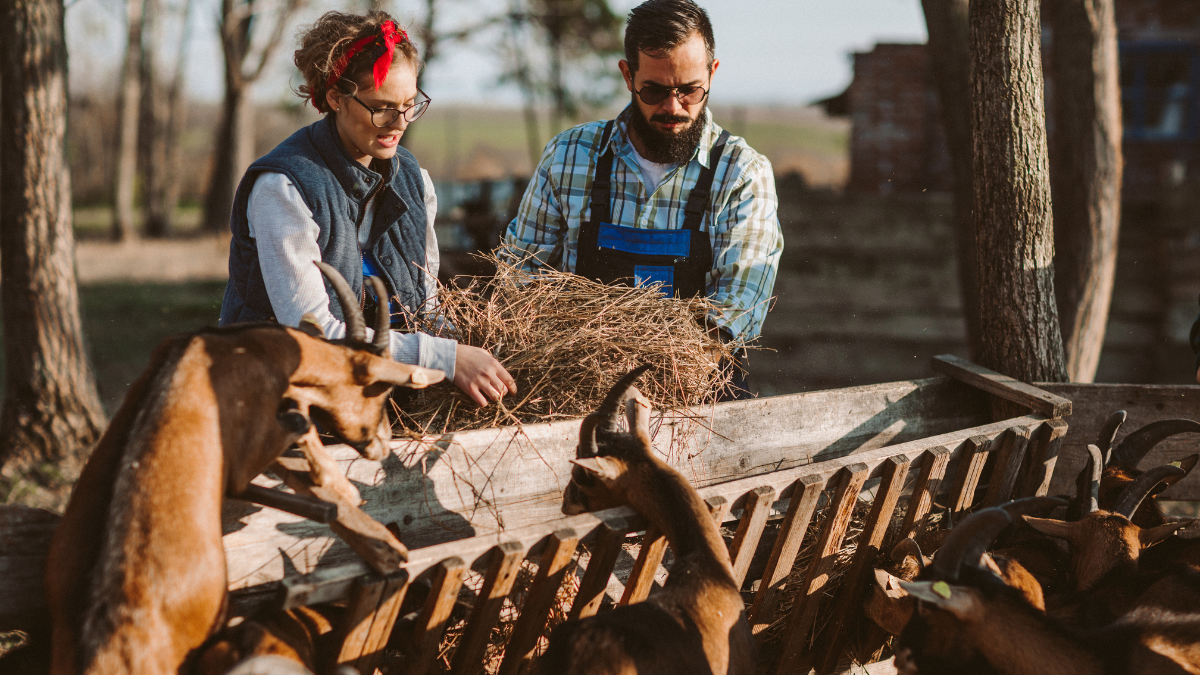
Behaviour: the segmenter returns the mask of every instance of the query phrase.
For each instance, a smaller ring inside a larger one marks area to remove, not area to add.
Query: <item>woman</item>
[[[420,313],[434,307],[439,259],[434,227],[436,200],[430,176],[398,142],[409,124],[423,114],[430,101],[416,86],[420,63],[416,48],[388,14],[375,10],[365,16],[328,12],[302,34],[293,60],[306,81],[298,90],[325,118],[299,131],[250,166],[240,183],[231,216],[230,279],[222,305],[220,324],[269,320],[296,327],[302,319],[314,320],[331,340],[345,336],[344,317],[314,261],[321,260],[335,267],[363,299],[369,316],[377,302],[363,276],[380,276],[389,291],[392,316]],[[425,334],[390,332],[391,354],[396,360],[440,370],[481,406],[516,391],[516,384],[501,364],[485,350]]]

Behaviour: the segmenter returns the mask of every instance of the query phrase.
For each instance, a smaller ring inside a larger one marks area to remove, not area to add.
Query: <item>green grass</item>
[[[222,280],[171,284],[106,283],[80,287],[81,313],[100,395],[110,416],[118,408],[130,385],[144,369],[154,347],[166,337],[217,324],[225,284]],[[5,365],[0,361],[0,379]]]

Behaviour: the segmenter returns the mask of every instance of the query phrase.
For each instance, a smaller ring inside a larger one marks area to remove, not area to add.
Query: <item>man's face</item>
[[[619,65],[629,90],[634,93],[648,85],[667,87],[698,86],[708,89],[720,62],[715,60],[710,71],[708,65],[708,56],[702,36],[696,31],[689,39],[670,51],[656,54],[639,53],[639,69],[633,73],[627,61],[621,60]],[[669,145],[672,138],[681,138],[699,121],[707,102],[707,97],[693,104],[684,104],[676,95],[671,95],[657,105],[646,105],[635,93],[633,100],[646,123],[638,134],[658,136]],[[656,145],[651,138],[642,138],[647,145]]]

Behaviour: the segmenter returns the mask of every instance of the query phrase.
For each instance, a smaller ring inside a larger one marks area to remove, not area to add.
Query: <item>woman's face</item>
[[[335,88],[327,92],[328,103],[335,112],[336,127],[343,145],[352,158],[366,166],[374,159],[390,159],[395,155],[400,139],[409,124],[401,114],[394,122],[383,129],[373,125],[371,112],[365,106],[377,109],[389,108],[402,110],[413,105],[418,94],[416,74],[411,64],[397,55],[392,64],[387,77],[378,89],[359,89],[357,96],[360,101],[349,95],[343,94]]]

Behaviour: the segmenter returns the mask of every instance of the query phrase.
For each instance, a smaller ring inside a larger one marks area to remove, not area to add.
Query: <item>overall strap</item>
[[[708,204],[712,185],[716,168],[729,138],[731,133],[724,129],[710,152],[709,165],[703,169],[695,185],[689,194],[685,207],[685,216],[682,229],[699,232],[703,216]]]
[[[600,145],[601,154],[597,162],[595,173],[593,177],[590,200],[590,221],[596,223],[611,222],[611,177],[614,158],[614,154],[609,144],[616,120],[609,120],[606,125],[602,134]]]

